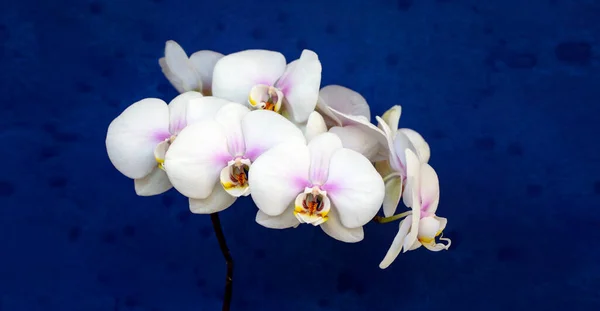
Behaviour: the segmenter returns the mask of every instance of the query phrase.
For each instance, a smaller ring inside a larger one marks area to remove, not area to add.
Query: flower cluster
[[[173,188],[189,199],[190,211],[199,214],[213,214],[228,208],[239,198],[249,196],[258,208],[256,222],[265,227],[277,229],[294,228],[302,224],[317,226],[334,239],[349,243],[359,242],[364,238],[363,226],[372,221],[387,222],[400,219],[399,231],[380,266],[384,270],[399,254],[423,246],[432,251],[448,249],[451,240],[440,237],[448,220],[435,215],[440,197],[437,172],[428,164],[431,149],[421,135],[412,129],[398,127],[402,107],[394,106],[381,116],[376,116],[377,126],[371,123],[370,109],[365,99],[356,92],[338,85],[321,86],[321,64],[315,51],[304,50],[298,59],[288,63],[281,53],[264,50],[247,50],[226,55],[211,51],[200,51],[189,56],[175,41],[167,41],[165,56],[159,60],[163,73],[180,94],[168,104],[160,99],[147,98],[130,105],[108,127],[106,145],[109,158],[118,171],[134,181],[136,193],[141,196],[157,195]],[[409,210],[404,213],[394,215],[401,200]],[[385,217],[376,216],[381,208]]]

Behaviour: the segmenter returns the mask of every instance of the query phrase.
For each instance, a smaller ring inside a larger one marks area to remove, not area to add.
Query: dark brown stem
[[[226,262],[227,270],[225,285],[225,291],[223,300],[222,311],[229,311],[230,309],[232,294],[233,263],[233,259],[228,248],[225,237],[223,232],[218,213],[211,214],[211,219],[215,234],[219,243],[220,248],[224,258]]]

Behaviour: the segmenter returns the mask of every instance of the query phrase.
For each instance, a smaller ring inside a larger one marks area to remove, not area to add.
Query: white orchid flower
[[[370,109],[365,99],[358,93],[345,87],[337,85],[330,85],[320,89],[317,111],[322,114],[326,124],[330,132],[336,134],[342,141],[343,147],[359,152],[373,162],[387,158],[387,144],[384,132],[370,122]]]
[[[384,179],[386,186],[386,194],[383,205],[383,212],[386,217],[392,216],[395,212],[403,194],[404,189],[407,185],[407,165],[405,155],[405,150],[409,149],[417,154],[421,163],[428,163],[430,156],[430,150],[429,146],[422,136],[414,130],[406,128],[398,129],[399,120],[401,115],[401,106],[396,105],[391,108],[381,117],[376,117],[378,121],[378,126],[384,134],[388,145],[387,150],[389,151],[387,159],[376,162],[376,167]],[[404,202],[407,207],[410,207],[410,197],[404,196]]]
[[[135,191],[139,196],[150,196],[164,193],[172,187],[162,165],[165,153],[181,131],[189,124],[214,116],[220,107],[224,106],[227,101],[212,97],[203,97],[199,92],[186,92],[173,99],[168,105],[163,100],[155,98],[146,98],[131,105],[110,123],[107,131],[106,142],[107,152],[110,160],[117,170],[127,177],[134,179]]]
[[[447,222],[446,218],[439,217],[435,215],[439,202],[440,193],[438,176],[433,168],[428,163],[422,163],[416,154],[410,149],[405,149],[405,156],[407,160],[408,173],[408,177],[411,187],[405,195],[411,197],[412,207],[412,213],[400,222],[399,227],[399,231],[395,237],[389,250],[380,264],[381,269],[387,268],[397,257],[402,252],[416,249],[422,246],[431,251],[436,251],[447,250],[451,244],[451,239],[441,237],[442,233],[446,226]],[[437,237],[442,241],[448,242],[447,244],[435,242]]]
[[[367,158],[352,150],[342,147],[342,142],[335,134],[324,133],[314,138],[308,145],[297,141],[284,143],[266,152],[255,161],[249,175],[252,192],[251,196],[259,209],[255,220],[264,227],[280,229],[295,227],[300,223],[308,223],[315,226],[319,225],[326,234],[340,241],[351,243],[360,241],[364,238],[363,226],[373,219],[380,207],[384,197],[384,182]]]
[[[251,190],[247,175],[252,169],[254,161],[264,152],[280,143],[288,141],[306,143],[303,133],[291,122],[278,114],[263,110],[251,111],[243,105],[230,102],[217,112],[214,119],[196,123],[185,128],[166,153],[164,164],[167,174],[176,190],[188,197],[191,211],[197,214],[208,214],[221,211],[232,205],[238,197],[249,195]]]
[[[165,46],[165,56],[159,59],[159,64],[165,76],[178,92],[183,93],[189,91],[195,91],[200,92],[206,96],[210,96],[212,91],[212,79],[214,67],[218,60],[222,58],[224,54],[208,50],[202,50],[194,53],[189,57],[181,46],[173,40],[168,40]]]
[[[321,64],[316,53],[309,50],[304,50],[299,59],[287,64],[285,58],[281,53],[267,50],[246,50],[225,56],[218,61],[214,69],[212,91],[214,96],[245,104],[248,103],[252,108],[269,110],[282,113],[296,124],[302,124],[306,122],[317,104],[322,69]]]

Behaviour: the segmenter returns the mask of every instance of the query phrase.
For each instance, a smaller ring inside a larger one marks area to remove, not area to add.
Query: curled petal
[[[329,176],[326,186],[326,190],[333,204],[336,208],[340,216],[340,220],[343,225],[348,228],[356,228],[364,225],[373,219],[382,205],[385,193],[385,186],[383,180],[370,161],[360,154],[350,149],[343,148],[336,151],[331,158],[329,169]]]
[[[410,215],[404,219],[400,222],[399,226],[399,230],[394,239],[383,260],[379,265],[380,269],[385,269],[390,266],[397,257],[401,252],[404,244],[404,241],[407,235],[411,225],[412,221],[412,216]]]
[[[348,228],[343,225],[335,208],[332,208],[329,214],[329,218],[327,222],[321,224],[320,227],[326,234],[335,239],[347,243],[354,243],[362,241],[364,238],[364,231],[362,226],[354,228]]]
[[[338,85],[329,85],[322,88],[319,93],[319,102],[317,108],[324,116],[329,127],[336,126],[343,126],[342,122],[328,109],[332,108],[343,114],[354,116],[364,116],[367,120],[371,119],[370,109],[368,104],[364,97],[357,92],[345,87]]]
[[[182,93],[193,90],[200,91],[202,88],[200,77],[196,71],[192,63],[183,49],[178,43],[172,40],[166,41],[165,50],[165,57],[159,59],[159,64],[164,74],[171,84],[176,88],[178,92]]]
[[[274,229],[279,229],[296,228],[300,223],[294,215],[294,206],[290,205],[283,213],[277,216],[270,216],[259,210],[257,214],[255,219],[257,223],[267,228]]]
[[[208,197],[213,191],[215,183],[219,180],[220,172],[231,158],[227,148],[227,142],[225,133],[221,125],[215,121],[205,121],[188,126],[182,131],[171,145],[166,153],[164,166],[173,185],[178,191],[189,198],[204,199]]]
[[[172,186],[164,170],[160,169],[159,167],[155,167],[150,174],[140,179],[135,179],[134,182],[135,187],[135,191],[138,196],[152,196],[164,193],[172,188]]]
[[[108,128],[105,142],[109,159],[118,171],[128,177],[134,179],[142,178],[146,176],[155,168],[157,164],[154,157],[154,150],[157,144],[170,137],[169,128],[169,113],[167,104],[163,100],[152,98],[147,98],[133,104],[126,109],[116,118],[111,123]]]
[[[430,148],[428,144],[422,136],[417,132],[411,129],[406,128],[402,128],[398,130],[398,131],[403,133],[409,140],[412,145],[415,149],[417,155],[422,163],[428,163],[430,156]]]
[[[331,164],[333,154],[342,148],[342,142],[335,134],[329,133],[324,133],[314,138],[308,145],[310,152],[310,166],[309,179],[313,185],[323,185],[327,182],[329,173],[329,168]]]
[[[219,181],[214,185],[214,189],[209,196],[204,199],[197,199],[189,198],[189,207],[191,212],[195,214],[210,214],[222,211],[233,205],[237,198],[230,195],[222,188]]]
[[[296,141],[280,144],[270,149],[257,158],[252,164],[249,173],[249,182],[252,199],[261,211],[270,216],[277,216],[282,214],[293,202],[298,194],[302,193],[305,188],[308,184],[307,178],[309,169],[310,157],[308,147],[303,143]]]
[[[214,119],[218,111],[226,105],[231,103],[230,101],[223,99],[215,97],[209,96],[197,98],[191,100],[187,108],[187,125],[197,123],[202,121]]]
[[[191,102],[204,96],[201,93],[193,91],[189,91],[181,94],[176,97],[169,103],[170,133],[175,135],[179,133],[187,124],[187,116],[188,108]]]
[[[380,146],[379,142],[369,135],[369,132],[365,132],[360,128],[356,126],[347,126],[341,127],[335,126],[330,129],[329,132],[337,135],[341,139],[343,147],[356,151],[360,153],[369,159],[373,161],[376,157],[378,155]]]
[[[435,214],[438,206],[440,197],[439,180],[436,172],[429,164],[425,163],[426,164],[421,164],[420,171],[420,182],[419,189],[421,204],[421,209],[423,214],[430,215]]]
[[[402,193],[402,177],[395,177],[391,178],[385,182],[385,195],[383,203],[383,208],[384,216],[389,217],[393,216],[401,199]]]
[[[405,252],[411,249],[417,241],[419,227],[419,223],[421,216],[421,205],[419,185],[420,185],[420,163],[418,158],[412,150],[406,148],[405,155],[407,162],[407,183],[405,187],[405,192],[403,196],[405,205],[410,208],[411,206],[412,214],[411,228],[404,242],[404,252]]]
[[[376,126],[371,123],[367,118],[363,116],[359,116],[347,115],[340,112],[333,108],[330,108],[330,110],[342,123],[344,127],[350,126],[354,127],[364,133],[373,144],[377,143],[377,156],[370,159],[373,161],[378,161],[383,160],[388,158],[390,142],[389,142],[385,132]]]
[[[210,96],[212,92],[212,79],[214,68],[218,60],[220,60],[224,55],[215,51],[205,50],[200,51],[196,52],[190,56],[190,60],[198,75],[200,79],[201,91],[205,96]]]
[[[311,112],[315,110],[319,96],[319,90],[321,79],[322,66],[315,52],[304,49],[299,59],[289,64],[281,77],[276,83],[276,87],[280,89],[285,96],[285,108],[294,122],[299,123],[303,123],[307,121]]]
[[[254,110],[247,114],[241,122],[241,125],[244,136],[246,149],[246,157],[252,161],[266,151],[281,143],[294,141],[305,144],[305,139],[303,134],[300,129],[284,117],[271,111],[263,110]]]
[[[392,132],[396,132],[398,130],[399,122],[401,116],[402,110],[401,106],[397,105],[395,105],[388,110],[383,114],[381,118],[388,126],[391,130]]]
[[[253,86],[260,84],[267,85],[273,85],[286,69],[286,62],[285,58],[281,53],[267,50],[246,50],[239,52],[230,54],[223,57],[218,61],[214,68],[213,74],[212,95],[216,97],[224,98],[237,103],[246,103],[250,92]]]
[[[244,135],[242,127],[242,120],[250,111],[247,107],[237,103],[229,103],[219,110],[214,119],[221,124],[227,137],[227,141],[229,153],[234,157],[243,156],[246,151],[246,148],[244,140]]]
[[[310,115],[308,120],[306,124],[303,129],[303,132],[306,139],[309,142],[315,137],[323,133],[327,132],[327,127],[323,118],[317,111],[313,111]]]

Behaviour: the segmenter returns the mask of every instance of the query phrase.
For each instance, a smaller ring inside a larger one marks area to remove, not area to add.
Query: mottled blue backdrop
[[[184,199],[173,190],[159,197],[136,197],[132,181],[119,174],[109,161],[103,144],[108,123],[130,104],[145,97],[159,97],[167,101],[178,95],[162,75],[158,62],[167,39],[177,40],[189,53],[206,48],[226,53],[252,48],[279,50],[291,61],[305,48],[316,50],[323,64],[323,84],[341,84],[363,93],[377,116],[396,103],[403,106],[402,126],[416,129],[429,141],[432,151],[431,163],[440,176],[441,200],[438,214],[449,219],[446,235],[454,241],[449,252],[432,253],[422,249],[402,255],[387,271],[377,268],[397,230],[397,224],[367,225],[365,241],[353,245],[337,242],[309,225],[287,231],[272,231],[254,224],[255,207],[246,199],[222,214],[222,222],[236,262],[233,310],[295,311],[300,310],[600,310],[600,156],[598,150],[600,99],[600,0],[363,0],[330,1],[80,0],[3,0],[0,5],[0,137],[2,156],[0,179],[0,311],[181,311],[220,310],[225,268],[208,216],[191,215]]]

